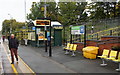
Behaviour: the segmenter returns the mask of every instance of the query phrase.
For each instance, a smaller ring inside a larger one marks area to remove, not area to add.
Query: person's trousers
[[[18,61],[18,57],[17,50],[16,48],[12,48],[10,49],[12,62],[14,62],[14,56],[15,56],[17,61]]]

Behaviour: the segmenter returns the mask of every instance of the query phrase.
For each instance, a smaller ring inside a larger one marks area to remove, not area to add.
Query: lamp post
[[[47,18],[46,13],[47,15],[47,9],[46,0],[45,0],[44,9],[44,18],[46,19]],[[45,28],[45,38],[47,38],[47,27],[46,24],[44,30]],[[45,52],[47,52],[47,40],[45,40]]]
[[[94,31],[93,28],[94,30],[94,26],[92,24],[92,28],[91,26],[92,29],[91,32],[93,35]]]
[[[25,10],[25,27],[26,25],[26,18],[27,20],[26,15],[26,0],[24,0],[24,4],[25,8],[24,6]]]
[[[11,14],[7,14],[9,15],[11,20],[10,27],[10,35],[12,32],[12,22],[13,16],[12,18]]]
[[[49,19],[50,21],[50,36],[49,47],[49,57],[52,57],[52,53],[51,42],[51,19]]]
[[[92,24],[92,28],[91,26],[92,29],[91,32],[93,35],[94,31],[93,28],[94,30],[94,26]],[[93,40],[93,36],[92,34],[92,38]]]

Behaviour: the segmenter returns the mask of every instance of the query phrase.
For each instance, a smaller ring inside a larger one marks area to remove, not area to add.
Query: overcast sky
[[[25,0],[0,0],[0,31],[2,28],[2,22],[6,19],[11,19],[12,16],[14,20],[15,18],[17,21],[24,22],[25,20]],[[32,2],[37,2],[41,0],[26,0],[26,12],[29,13],[30,13],[29,9],[31,8]],[[10,15],[8,15],[9,13]],[[11,17],[9,16],[11,15]]]

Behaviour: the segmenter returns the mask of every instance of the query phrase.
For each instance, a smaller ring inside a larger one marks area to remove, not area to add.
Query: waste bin
[[[96,55],[97,57],[99,47],[92,46],[88,46],[82,49],[83,52],[83,56],[86,58],[92,59],[96,59]]]

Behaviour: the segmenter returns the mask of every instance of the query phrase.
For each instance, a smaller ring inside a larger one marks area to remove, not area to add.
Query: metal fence
[[[87,40],[91,39],[96,40],[101,40],[99,39],[103,36],[120,36],[120,25],[119,21],[120,23],[120,18],[118,17],[115,18],[107,19],[96,20],[87,22],[86,25]],[[72,42],[83,42],[84,40],[84,35],[72,35],[71,37],[70,31],[70,27],[68,26],[69,27],[65,27],[63,31],[63,38],[64,42],[70,42],[70,41],[72,37]]]
[[[91,22],[94,24],[88,25],[87,26],[87,39],[89,39],[100,40],[101,36],[120,36],[120,26],[119,21],[120,23],[120,18],[117,17],[117,18],[108,19],[98,20],[94,22]]]

